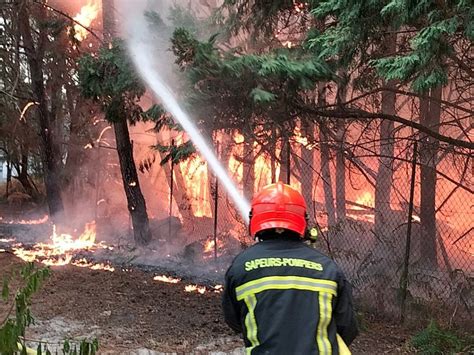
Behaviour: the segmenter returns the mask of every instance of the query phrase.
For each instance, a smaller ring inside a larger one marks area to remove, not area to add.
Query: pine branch
[[[384,119],[400,123],[426,134],[438,140],[449,144],[455,146],[466,148],[472,150],[474,149],[474,143],[457,139],[443,135],[421,124],[404,118],[397,115],[393,115],[381,113],[373,113],[362,110],[322,110],[309,107],[299,107],[302,112],[325,117],[351,120],[370,119]]]

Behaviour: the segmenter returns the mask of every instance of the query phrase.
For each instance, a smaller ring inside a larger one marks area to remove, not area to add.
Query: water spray
[[[247,200],[243,197],[218,160],[215,154],[209,147],[207,143],[189,116],[180,106],[170,90],[166,85],[158,73],[152,59],[152,55],[153,49],[138,38],[132,35],[127,43],[135,65],[139,73],[148,86],[161,101],[164,106],[180,124],[191,140],[199,152],[205,159],[220,182],[224,187],[235,204],[244,220],[248,225],[250,206]]]

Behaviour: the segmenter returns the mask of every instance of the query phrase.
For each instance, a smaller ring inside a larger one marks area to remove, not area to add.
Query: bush
[[[423,354],[453,354],[466,351],[468,347],[472,347],[472,342],[459,336],[450,330],[442,329],[435,321],[431,321],[427,327],[412,337],[411,341],[411,345]]]
[[[34,320],[29,307],[32,296],[38,291],[50,274],[49,268],[38,269],[33,263],[29,263],[22,268],[20,272],[14,272],[10,275],[4,276],[3,283],[1,290],[1,297],[8,306],[9,310],[5,316],[0,318],[0,354],[5,355],[14,355],[18,354],[25,355],[33,354],[42,355],[42,354],[51,355],[51,351],[48,348],[48,344],[41,341],[28,340],[38,344],[36,349],[27,348],[25,334],[27,327],[34,323]],[[62,345],[62,353],[66,355],[96,355],[98,348],[98,341],[95,339],[91,341],[85,340],[74,341],[66,340]],[[17,287],[16,292],[10,292],[10,287],[12,283]],[[12,293],[14,297],[10,297]]]

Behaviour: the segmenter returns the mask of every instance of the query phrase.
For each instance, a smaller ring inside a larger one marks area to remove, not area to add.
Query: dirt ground
[[[153,280],[153,273],[133,269],[111,272],[79,268],[74,266],[54,267],[52,275],[40,292],[33,297],[32,310],[37,322],[27,336],[32,339],[58,341],[66,337],[80,338],[89,336],[99,338],[101,353],[112,354],[154,354],[154,350],[160,353],[208,353],[241,354],[242,341],[225,325],[221,312],[220,303],[220,295],[209,290],[204,294],[184,292],[185,283],[169,284]],[[371,321],[364,329],[351,348],[354,354],[394,354],[407,353],[406,349],[407,331],[397,327]],[[4,275],[21,266],[22,262],[10,253],[0,251],[0,275]],[[6,311],[6,304],[0,304],[0,319]]]

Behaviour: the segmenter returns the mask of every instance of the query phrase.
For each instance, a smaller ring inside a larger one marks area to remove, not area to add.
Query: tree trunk
[[[320,156],[320,162],[321,174],[323,182],[323,188],[325,199],[325,204],[327,216],[327,223],[330,228],[336,224],[336,219],[334,205],[334,198],[332,188],[332,182],[330,170],[330,155],[329,150],[327,129],[325,123],[321,122],[319,125]],[[327,104],[326,99],[326,87],[324,83],[318,84],[318,101],[317,103],[320,108]]]
[[[102,0],[102,10],[103,32],[103,38],[105,42],[110,42],[115,36],[115,15],[114,0]]]
[[[271,139],[272,139],[270,156],[271,182],[272,184],[277,182],[276,175],[276,130],[274,126],[272,128],[272,132]]]
[[[27,170],[28,168],[28,158],[27,154],[22,154],[21,156],[21,160],[18,172],[18,176],[17,177],[18,181],[22,184],[22,186],[27,194],[31,196],[34,200],[36,200],[38,196],[37,192],[32,184],[31,184]]]
[[[290,180],[289,176],[290,172],[290,163],[291,151],[290,147],[289,138],[286,136],[282,134],[282,141],[280,153],[280,168],[278,181],[280,181],[286,184],[290,184]]]
[[[333,227],[336,223],[336,219],[334,205],[334,198],[332,188],[332,182],[330,170],[330,156],[328,142],[328,138],[327,129],[324,123],[320,123],[319,126],[320,154],[321,170],[325,200],[326,211],[328,220],[327,222],[329,227]]]
[[[336,145],[337,143],[336,152],[336,213],[338,222],[345,220],[346,216],[346,187],[345,168],[344,145],[345,129],[345,125],[342,120],[338,120],[336,126],[336,139],[337,137]]]
[[[374,206],[375,210],[375,234],[380,237],[384,233],[391,233],[391,228],[387,228],[389,220],[388,219],[391,214],[391,194],[393,178],[394,148],[394,122],[390,120],[382,120],[380,127],[380,155],[376,181]],[[389,81],[383,84],[390,90],[382,91],[381,100],[381,109],[383,114],[396,115],[396,94],[389,89],[395,89],[396,86],[394,81]],[[390,35],[386,39],[387,47],[386,51],[389,56],[396,51],[396,34]]]
[[[393,178],[393,174],[394,134],[394,122],[389,120],[382,120],[380,127],[380,151],[379,164],[377,174],[375,190],[375,232],[378,236],[385,231],[390,214],[391,210],[390,200]],[[382,92],[382,112],[386,114],[395,115],[395,93],[391,92]],[[387,86],[394,86],[390,83],[387,83]]]
[[[248,202],[252,200],[254,193],[255,178],[254,167],[255,156],[253,147],[254,141],[251,135],[247,134],[245,138],[244,144],[243,155],[243,179],[242,183],[244,196]]]
[[[307,207],[308,214],[310,218],[310,222],[313,223],[315,219],[314,212],[313,198],[314,170],[313,171],[314,163],[314,151],[309,149],[305,146],[302,146],[300,166],[300,174],[302,194],[305,200]],[[307,139],[308,143],[311,144],[314,140],[314,124],[311,122],[305,122],[303,128],[303,134]]]
[[[192,206],[189,197],[186,192],[186,188],[184,180],[179,164],[173,164],[174,173],[174,177],[173,198],[183,219],[185,224],[193,219]],[[171,171],[170,164],[166,164],[159,168],[163,169],[169,186],[171,185]],[[163,158],[162,154],[158,152],[161,161]]]
[[[66,104],[70,119],[69,138],[67,148],[67,158],[64,169],[64,179],[66,186],[69,190],[71,197],[74,201],[76,192],[77,193],[82,196],[83,191],[76,191],[76,181],[81,179],[81,168],[84,168],[81,163],[81,156],[83,156],[83,150],[80,137],[79,139],[80,122],[81,118],[78,111],[81,104],[79,102],[81,99],[70,85],[66,90]],[[75,104],[74,102],[74,96],[77,96]]]
[[[133,156],[133,151],[128,128],[126,119],[122,119],[113,124],[115,133],[117,149],[121,171],[123,184],[128,204],[128,209],[131,216],[135,242],[139,245],[147,245],[151,240],[151,235],[145,200],[141,191],[139,183],[138,176]]]
[[[228,199],[226,190],[220,186],[218,188],[218,198],[217,219],[219,230],[224,230],[232,228],[231,220],[230,217],[229,208],[233,208],[226,203]],[[221,137],[222,139],[219,145],[219,160],[227,173],[229,173],[229,162],[234,144],[233,138],[227,132],[220,132]],[[215,207],[215,189],[216,177],[209,167],[209,179],[211,179],[212,189],[210,189],[211,193],[211,211],[214,215]]]
[[[338,222],[345,220],[346,216],[346,181],[345,170],[346,172],[344,151],[345,131],[346,129],[344,120],[337,120],[336,127],[336,213]],[[338,85],[336,101],[338,105],[343,106],[346,101],[347,91],[347,76],[343,71],[341,75],[344,79],[344,81]]]
[[[420,219],[421,223],[420,234],[420,254],[422,263],[428,266],[437,266],[437,250],[436,241],[437,237],[436,216],[436,165],[439,142],[431,137],[422,134],[420,138],[421,189],[420,210]],[[441,109],[439,101],[442,95],[442,88],[438,87],[430,90],[428,99],[420,99],[420,110],[421,112],[420,123],[436,132],[439,132],[440,116]]]
[[[42,52],[46,41],[45,29],[40,29],[40,35],[38,49],[35,49],[30,24],[30,18],[27,5],[23,3],[19,5],[19,30],[22,36],[30,72],[33,92],[35,96],[35,101],[39,103],[36,112],[38,120],[42,145],[42,158],[47,200],[50,214],[53,221],[61,220],[64,214],[64,208],[61,196],[59,160],[57,154],[52,133],[44,84],[43,67],[43,56]],[[38,8],[44,13],[43,20],[47,17],[45,8],[41,6]]]
[[[8,200],[12,175],[12,170],[11,161],[9,160],[7,160],[6,169],[7,167],[6,185],[5,198],[7,198]]]
[[[145,200],[141,191],[135,163],[133,156],[133,148],[130,140],[129,131],[126,118],[122,117],[119,120],[113,123],[120,166],[123,184],[128,204],[128,208],[132,221],[135,244],[144,246],[150,243],[152,236],[149,227],[149,222]],[[104,42],[109,42],[113,39],[115,28],[114,15],[114,0],[104,0],[102,3],[104,38]]]

